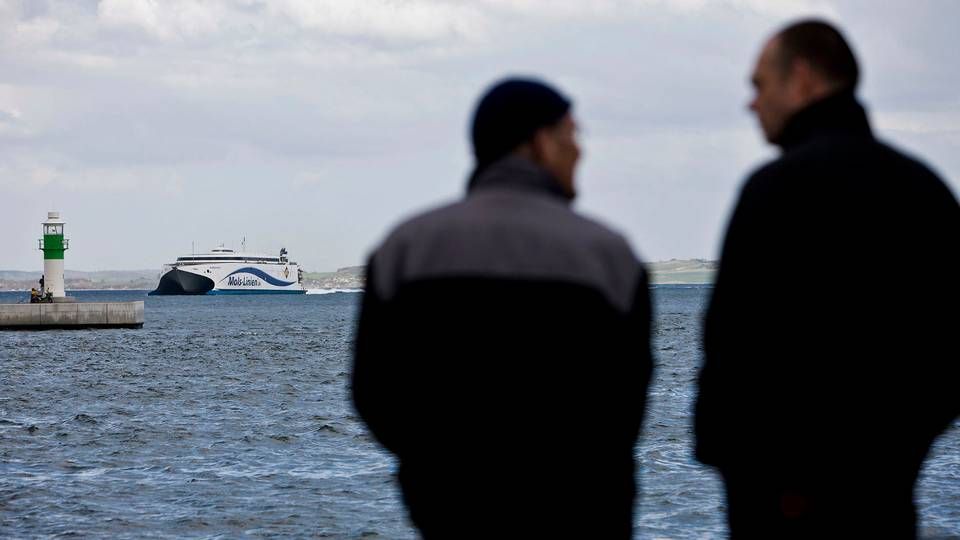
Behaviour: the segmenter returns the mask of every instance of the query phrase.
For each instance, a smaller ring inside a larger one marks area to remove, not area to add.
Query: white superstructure
[[[172,264],[164,265],[157,289],[149,294],[154,295],[242,294],[268,294],[273,293],[302,294],[306,292],[302,285],[302,271],[297,263],[289,261],[286,249],[281,249],[278,256],[235,251],[221,246],[208,252],[181,256]]]

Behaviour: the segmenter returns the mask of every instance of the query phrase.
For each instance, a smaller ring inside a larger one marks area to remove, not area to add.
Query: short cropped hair
[[[811,67],[830,82],[844,89],[852,90],[856,88],[859,78],[859,70],[857,61],[847,42],[839,30],[829,23],[815,19],[808,19],[791,24],[778,33],[779,43],[779,63],[783,73],[787,73],[795,61],[799,59],[807,61]]]

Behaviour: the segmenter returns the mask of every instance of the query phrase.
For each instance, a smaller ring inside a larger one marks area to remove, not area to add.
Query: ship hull
[[[219,262],[207,264],[169,265],[165,267],[157,288],[151,295],[205,295],[290,294],[305,294],[306,292],[298,278],[299,268],[295,263],[269,264],[252,264],[248,262]]]
[[[306,294],[306,289],[294,290],[226,290],[214,289],[205,294],[212,295],[237,295],[260,294]]]
[[[175,268],[173,268],[164,274],[161,278],[156,290],[149,293],[149,295],[201,295],[209,293],[213,289],[215,284],[213,280],[207,277]]]

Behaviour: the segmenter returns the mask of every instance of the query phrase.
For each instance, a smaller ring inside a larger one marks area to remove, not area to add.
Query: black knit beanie
[[[481,98],[473,116],[471,132],[476,167],[473,178],[488,165],[508,154],[523,143],[531,139],[538,129],[555,124],[567,113],[571,105],[570,100],[543,82],[531,79],[507,78],[493,85]]]

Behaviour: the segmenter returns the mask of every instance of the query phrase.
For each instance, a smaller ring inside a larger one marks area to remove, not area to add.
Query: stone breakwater
[[[144,323],[144,301],[133,302],[49,303],[17,304],[0,304],[0,330],[80,329],[91,328],[141,328]]]

